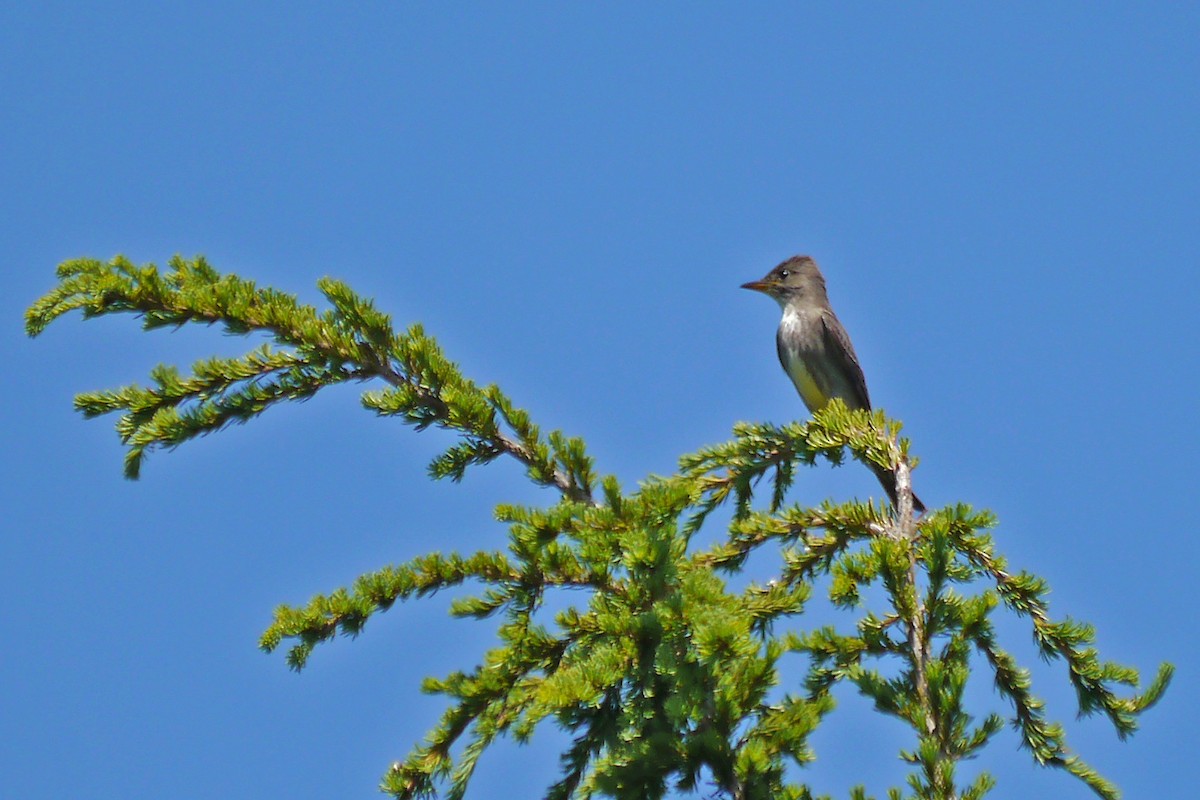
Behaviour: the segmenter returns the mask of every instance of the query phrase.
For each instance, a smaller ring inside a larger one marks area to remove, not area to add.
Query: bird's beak
[[[772,285],[768,282],[761,280],[757,280],[742,284],[740,288],[766,293]]]

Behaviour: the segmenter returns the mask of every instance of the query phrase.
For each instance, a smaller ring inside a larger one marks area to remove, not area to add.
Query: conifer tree
[[[231,334],[265,333],[274,341],[241,357],[200,360],[186,373],[166,364],[151,370],[151,383],[77,395],[76,406],[87,418],[117,412],[127,476],[136,479],[150,450],[177,445],[346,380],[376,382],[361,398],[366,409],[422,429],[433,426],[453,431],[457,441],[428,466],[432,478],[461,479],[467,469],[512,457],[533,483],[555,490],[556,503],[544,508],[502,504],[495,513],[508,527],[506,546],[467,554],[435,552],[369,573],[300,607],[280,606],[259,644],[269,653],[285,646],[288,666],[302,670],[317,646],[340,633],[357,636],[372,616],[401,601],[474,582],[484,589],[455,599],[453,615],[496,619],[501,644],[452,675],[425,680],[424,691],[445,695],[449,706],[424,742],[386,772],[381,789],[397,798],[465,797],[477,758],[499,736],[526,741],[540,724],[558,725],[574,735],[547,798],[656,798],[676,789],[736,800],[811,799],[802,767],[814,758],[808,737],[834,708],[832,689],[844,681],[912,729],[912,745],[899,756],[913,767],[906,786],[889,789],[888,798],[980,799],[996,782],[987,772],[965,785],[957,777],[959,762],[977,753],[1009,721],[1034,761],[1074,774],[1103,798],[1118,798],[1119,790],[1068,748],[1063,725],[1047,718],[1027,671],[999,643],[992,618],[1000,609],[1027,621],[1042,657],[1063,662],[1082,715],[1103,714],[1122,739],[1137,730],[1138,717],[1161,697],[1173,672],[1166,663],[1142,692],[1137,670],[1099,659],[1091,625],[1050,616],[1043,579],[1009,568],[989,535],[996,518],[961,503],[913,518],[909,444],[880,412],[849,411],[837,400],[804,424],[739,423],[732,440],[683,457],[676,475],[647,478],[632,492],[597,471],[581,439],[542,429],[496,385],[480,386],[463,375],[418,324],[397,332],[388,316],[335,279],[319,281],[330,308],[321,312],[289,295],[213,269],[204,259],[173,259],[167,272],[120,258],[71,260],[58,267],[59,285],[27,310],[27,332],[34,337],[56,318],[76,308],[87,318],[129,312],[147,328],[217,323]],[[897,472],[899,509],[852,501],[809,507],[787,500],[798,467],[847,457]],[[806,626],[803,610],[819,587],[833,604],[861,615],[852,629]],[[753,552],[775,551],[782,565],[774,579],[736,592],[727,585]],[[963,691],[972,668],[989,671],[1001,700],[997,709],[967,709]],[[549,592],[561,587],[581,589],[549,625],[535,619]],[[726,530],[705,546],[696,535],[722,506],[733,510]],[[800,685],[781,685],[779,666],[784,658],[802,658],[808,673]],[[869,607],[862,595],[872,585],[882,586],[883,605]]]

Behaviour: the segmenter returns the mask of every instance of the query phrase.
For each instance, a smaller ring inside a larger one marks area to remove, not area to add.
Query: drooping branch
[[[153,265],[137,266],[121,256],[106,263],[91,258],[68,261],[58,267],[59,285],[28,309],[25,328],[31,337],[40,334],[53,319],[80,308],[86,318],[122,313],[141,315],[145,329],[194,323],[221,324],[229,334],[267,333],[285,352],[263,347],[237,359],[211,359],[195,364],[192,375],[184,377],[173,367],[161,366],[152,372],[153,387],[132,385],[113,391],[80,394],[76,405],[89,416],[124,410],[117,432],[129,448],[125,474],[135,479],[147,452],[156,447],[172,447],[235,422],[245,422],[280,401],[303,399],[335,383],[381,379],[390,388],[364,395],[364,404],[380,414],[399,416],[419,429],[432,425],[459,432],[460,441],[430,464],[434,477],[461,478],[466,468],[507,454],[521,463],[534,481],[555,488],[575,502],[593,503],[594,474],[582,442],[553,431],[547,438],[494,385],[482,389],[461,374],[417,324],[398,334],[388,317],[337,280],[321,279],[319,287],[333,308],[323,314],[283,292],[259,288],[251,281],[218,273],[203,259],[173,258],[165,275]]]

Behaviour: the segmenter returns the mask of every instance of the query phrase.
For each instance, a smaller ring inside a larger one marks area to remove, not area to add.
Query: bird
[[[782,262],[761,279],[742,284],[741,288],[760,292],[776,300],[782,310],[782,318],[776,336],[777,352],[780,362],[810,413],[820,410],[833,398],[839,398],[850,410],[871,410],[871,404],[864,374],[848,334],[834,312],[828,298],[825,280],[813,257],[798,254]],[[894,507],[898,507],[896,480],[894,472],[871,463],[872,468]],[[913,494],[913,506],[916,513],[924,513],[925,505]]]

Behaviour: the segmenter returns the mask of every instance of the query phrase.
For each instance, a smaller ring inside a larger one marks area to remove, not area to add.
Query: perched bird
[[[777,301],[783,313],[776,339],[778,356],[784,370],[791,379],[808,410],[813,413],[822,408],[833,398],[840,398],[850,410],[870,410],[871,406],[864,375],[848,335],[832,309],[828,299],[825,280],[814,260],[808,256],[795,256],[778,265],[760,280],[745,283],[741,287],[766,294]],[[898,505],[895,473],[872,464],[872,468],[893,505]],[[919,513],[926,511],[924,504],[914,495],[914,509]]]

